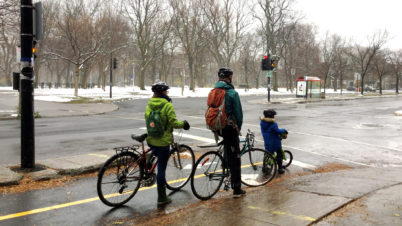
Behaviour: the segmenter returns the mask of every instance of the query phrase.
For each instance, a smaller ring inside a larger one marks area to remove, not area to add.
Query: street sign
[[[267,78],[271,78],[272,74],[272,71],[267,71],[267,75],[266,76]]]
[[[134,75],[130,75],[130,80],[133,81],[134,79]]]

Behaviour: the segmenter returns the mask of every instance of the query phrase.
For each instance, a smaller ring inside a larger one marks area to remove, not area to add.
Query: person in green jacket
[[[246,191],[241,189],[241,171],[240,148],[240,142],[239,137],[243,121],[243,115],[242,108],[239,96],[237,92],[232,84],[233,71],[228,68],[220,68],[218,72],[219,81],[215,84],[215,88],[220,88],[225,89],[225,112],[227,116],[227,124],[222,130],[222,135],[224,143],[224,152],[225,160],[228,164],[231,174],[231,182],[233,190],[233,197],[236,198],[246,194]]]
[[[145,120],[147,121],[152,111],[160,111],[161,120],[164,126],[164,131],[162,136],[151,136],[147,130],[148,135],[146,139],[148,144],[152,151],[153,155],[157,156],[158,160],[157,184],[158,198],[158,205],[168,204],[172,201],[166,194],[166,181],[165,174],[168,160],[170,153],[170,146],[173,141],[173,128],[178,129],[182,128],[187,131],[190,127],[189,123],[186,120],[182,121],[177,120],[174,108],[168,95],[168,91],[169,87],[166,83],[162,82],[157,82],[152,86],[152,90],[154,94],[148,103],[145,113]]]

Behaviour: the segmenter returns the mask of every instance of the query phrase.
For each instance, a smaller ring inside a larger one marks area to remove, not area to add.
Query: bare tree
[[[16,0],[1,0],[0,3],[0,83],[2,77],[5,78],[5,82],[7,85],[11,85],[11,73],[14,68],[15,70],[17,65],[16,52],[16,47],[19,42],[19,29],[18,25],[19,11],[19,2]]]
[[[242,47],[242,51],[240,53],[239,60],[241,67],[241,71],[243,74],[245,86],[246,90],[253,86],[257,88],[259,87],[259,74],[260,70],[259,63],[259,57],[258,59],[260,47],[259,43],[255,34],[246,34],[244,40],[243,38],[241,43]],[[251,82],[255,83],[252,86]]]
[[[138,51],[139,55],[139,68],[140,88],[144,90],[145,88],[145,73],[148,67],[160,52],[166,42],[167,35],[170,28],[168,21],[170,21],[163,16],[162,4],[157,0],[130,0],[124,2],[125,10],[127,15],[130,20],[135,37],[135,47]],[[155,74],[151,75],[155,77]]]
[[[282,71],[285,75],[287,86],[288,89],[293,90],[294,86],[297,76],[303,75],[316,75],[316,68],[319,63],[320,55],[320,49],[316,39],[317,32],[313,25],[306,24],[297,24],[294,30],[291,35],[282,55],[283,71]]]
[[[395,91],[398,95],[399,93],[399,89],[400,79],[402,71],[402,50],[401,50],[394,52],[390,55],[389,60],[391,64],[392,73],[394,74],[396,83],[396,87]]]
[[[379,86],[379,92],[382,96],[382,89],[383,79],[385,75],[389,74],[389,73],[391,70],[391,68],[389,64],[388,65],[389,53],[386,52],[388,51],[379,51],[377,55],[374,57],[373,62],[374,69],[378,76],[380,85]]]
[[[254,16],[260,23],[260,27],[261,33],[266,44],[265,47],[264,52],[276,55],[282,57],[285,45],[286,45],[294,28],[297,23],[298,19],[296,12],[292,10],[292,5],[294,2],[294,0],[259,0],[257,4],[259,8],[254,8]],[[278,79],[276,71],[274,71],[273,76],[273,88],[276,92],[278,88]]]
[[[230,64],[236,51],[239,49],[241,40],[244,35],[245,29],[247,24],[246,23],[245,15],[243,9],[243,2],[236,0],[223,0],[222,2],[214,0],[204,1],[203,8],[205,14],[208,22],[209,33],[209,48],[218,65],[225,66],[230,66]]]
[[[328,77],[330,77],[330,79],[335,80],[335,64],[337,55],[341,50],[343,48],[342,41],[341,37],[337,35],[334,34],[330,36],[327,32],[326,36],[321,45],[321,57],[322,63],[321,61],[320,67],[321,75],[323,76],[324,84],[324,92],[325,94]]]
[[[60,18],[57,24],[58,32],[56,37],[62,42],[64,46],[59,46],[59,48],[51,50],[49,54],[69,62],[75,66],[74,87],[74,95],[78,97],[78,91],[80,68],[91,59],[97,55],[108,40],[109,36],[103,36],[99,34],[100,30],[94,24],[93,18],[97,15],[99,7],[101,2],[97,2],[80,0],[72,0],[70,1],[66,1],[61,7],[61,13]]]
[[[362,46],[357,43],[355,44],[354,49],[354,54],[351,55],[354,62],[357,67],[361,77],[360,86],[360,91],[362,95],[364,92],[364,80],[366,76],[372,67],[372,61],[375,56],[385,43],[387,42],[388,34],[385,30],[384,32],[379,32],[369,37],[369,42],[367,47]]]
[[[173,13],[172,19],[175,32],[181,41],[181,46],[187,58],[188,67],[190,75],[190,90],[195,91],[195,81],[196,81],[194,68],[196,57],[202,50],[204,46],[206,46],[207,41],[204,36],[205,36],[206,24],[202,15],[202,11],[199,4],[200,1],[194,0],[169,0]]]

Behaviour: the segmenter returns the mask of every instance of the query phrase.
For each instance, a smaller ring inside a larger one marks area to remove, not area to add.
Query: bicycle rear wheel
[[[128,202],[136,193],[139,189],[143,174],[143,169],[141,164],[138,164],[138,156],[131,152],[123,152],[113,156],[106,161],[104,165],[100,170],[98,175],[97,186],[97,192],[100,199],[103,203],[109,206],[113,207],[117,207],[122,205]]]
[[[166,185],[168,189],[173,190],[178,190],[185,186],[188,181],[189,181],[195,161],[193,150],[189,146],[185,145],[179,145],[178,149],[174,149],[170,152],[170,156],[167,164],[166,175]]]
[[[224,177],[226,177],[226,170],[223,164],[223,158],[218,152],[214,151],[209,151],[200,157],[195,164],[191,177],[191,188],[194,195],[201,200],[205,200],[209,199],[217,193],[224,180]]]
[[[275,177],[277,169],[277,165],[274,158],[271,154],[266,151],[261,149],[254,148],[245,151],[241,157],[242,166],[241,171],[241,179],[242,183],[248,186],[255,187],[264,185],[271,181]]]
[[[293,158],[293,156],[291,152],[287,150],[284,150],[284,152],[283,163],[282,163],[284,168],[288,167],[292,162]]]

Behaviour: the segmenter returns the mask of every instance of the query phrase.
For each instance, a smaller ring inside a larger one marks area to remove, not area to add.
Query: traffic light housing
[[[118,62],[117,58],[113,58],[113,69],[117,69]]]
[[[271,65],[272,65],[272,61],[270,55],[266,56],[265,55],[263,60],[262,58],[261,65],[261,70],[264,71],[269,71],[273,69]]]
[[[274,71],[275,66],[276,68],[276,63],[275,59],[271,59],[270,66],[272,71],[273,69]]]

